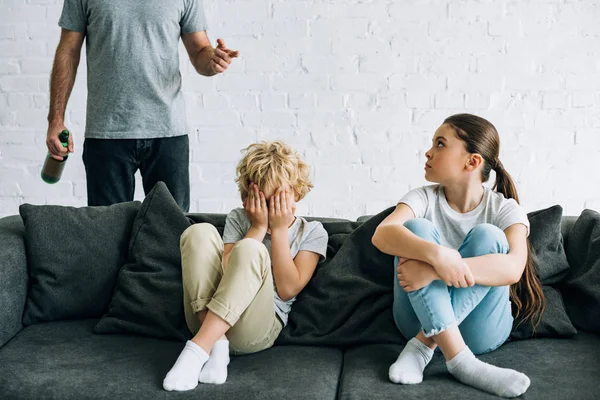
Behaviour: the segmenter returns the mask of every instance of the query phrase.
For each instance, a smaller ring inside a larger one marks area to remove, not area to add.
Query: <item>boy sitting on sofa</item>
[[[294,150],[281,141],[254,143],[242,151],[244,155],[236,169],[236,180],[244,207],[233,209],[227,216],[222,239],[214,226],[206,223],[194,224],[183,233],[180,240],[185,317],[188,327],[195,336],[187,343],[163,382],[164,390],[181,391],[194,389],[198,382],[220,384],[226,382],[229,354],[248,354],[270,348],[287,322],[287,318],[297,294],[309,283],[318,262],[326,257],[328,235],[320,222],[309,222],[295,215],[296,205],[313,187],[309,175],[309,167]]]

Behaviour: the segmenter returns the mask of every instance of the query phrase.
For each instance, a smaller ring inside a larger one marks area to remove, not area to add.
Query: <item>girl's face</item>
[[[444,185],[465,179],[465,168],[469,160],[470,154],[466,151],[464,142],[457,137],[453,128],[443,123],[435,132],[432,142],[432,147],[425,153],[427,160],[425,166],[425,179],[430,182],[438,183]]]

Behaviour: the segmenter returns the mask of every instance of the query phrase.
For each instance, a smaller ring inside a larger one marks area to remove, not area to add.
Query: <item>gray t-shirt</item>
[[[58,25],[64,29],[86,33],[88,95],[85,138],[134,139],[182,136],[188,133],[179,65],[178,45],[181,34],[206,30],[206,20],[200,0],[161,0],[139,1],[107,0],[65,0]]]
[[[308,222],[303,217],[297,217],[292,225],[288,230],[288,240],[292,257],[295,258],[299,251],[310,251],[320,255],[320,261],[326,257],[326,253],[328,240],[328,235],[322,224],[317,221]],[[224,228],[223,240],[224,244],[235,243],[244,238],[251,226],[251,223],[244,208],[235,208],[227,216]],[[285,326],[288,320],[288,315],[291,310],[292,305],[296,298],[285,301],[280,298],[275,289],[274,294],[274,299],[275,311]],[[268,232],[263,241],[271,257],[271,236]]]
[[[451,208],[448,204],[442,185],[431,185],[415,189],[407,193],[399,202],[408,205],[413,211],[416,218],[424,218],[432,222],[439,231],[441,244],[454,249],[458,249],[466,236],[471,229],[479,224],[488,223],[496,226],[503,231],[513,224],[519,223],[526,226],[528,236],[530,226],[527,215],[521,206],[513,199],[506,199],[502,193],[496,192],[485,186],[482,200],[476,208],[466,213],[461,213]]]

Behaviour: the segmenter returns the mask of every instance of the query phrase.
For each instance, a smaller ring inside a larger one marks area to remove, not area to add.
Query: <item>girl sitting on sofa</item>
[[[531,383],[526,374],[484,363],[474,356],[494,351],[508,339],[513,323],[511,299],[520,318],[539,321],[545,302],[540,282],[536,275],[530,255],[528,242],[529,226],[527,215],[520,205],[514,183],[499,159],[499,137],[494,125],[482,118],[468,113],[449,116],[434,134],[431,148],[426,152],[425,179],[438,184],[415,189],[407,193],[399,202],[395,210],[378,227],[372,239],[373,244],[383,252],[395,256],[393,317],[399,330],[409,341],[389,371],[389,378],[393,383],[414,384],[423,381],[423,372],[438,345],[445,358],[448,370],[455,378],[463,383],[498,396],[515,397],[524,393]],[[496,175],[494,189],[483,186],[493,169]]]

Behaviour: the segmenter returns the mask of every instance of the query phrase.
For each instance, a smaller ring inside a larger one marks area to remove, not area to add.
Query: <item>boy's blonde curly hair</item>
[[[241,151],[244,155],[236,167],[236,182],[243,202],[248,196],[249,187],[252,182],[256,183],[261,191],[273,190],[287,183],[294,192],[297,201],[301,200],[313,187],[309,174],[311,167],[301,158],[300,154],[282,141],[263,141],[250,145]]]

